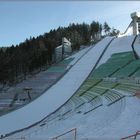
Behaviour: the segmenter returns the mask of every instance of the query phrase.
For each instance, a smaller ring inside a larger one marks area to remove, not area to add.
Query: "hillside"
[[[43,70],[47,70],[51,65],[55,64],[57,60],[56,59],[55,49],[56,47],[61,45],[62,43],[62,38],[65,37],[72,43],[72,52],[78,51],[79,50],[81,45],[85,45],[94,44],[100,40],[100,38],[105,37],[100,34],[104,31],[107,35],[113,35],[111,36],[118,34],[119,31],[113,28],[109,27],[109,26],[106,22],[102,25],[101,23],[94,21],[90,24],[84,23],[80,24],[76,24],[72,23],[67,27],[60,27],[58,28],[45,33],[42,35],[35,37],[31,37],[20,43],[16,45],[13,45],[9,47],[0,47],[0,90],[8,86],[12,86],[26,79],[29,75],[33,75],[36,73],[38,73]]]

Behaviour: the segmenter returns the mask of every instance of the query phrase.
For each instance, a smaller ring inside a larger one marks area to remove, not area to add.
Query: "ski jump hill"
[[[0,117],[0,131],[1,139],[33,139],[46,138],[55,139],[68,138],[73,139],[84,138],[119,139],[136,133],[140,128],[140,101],[138,96],[140,91],[140,83],[139,79],[140,75],[140,60],[138,59],[140,55],[140,38],[137,36],[127,36],[125,35],[121,37],[106,37],[95,45],[82,50],[66,59],[73,58],[68,67],[71,65],[71,67],[64,76],[38,98],[30,103],[21,108]],[[73,135],[73,130],[76,131]],[[137,55],[137,60],[135,56],[135,55]]]

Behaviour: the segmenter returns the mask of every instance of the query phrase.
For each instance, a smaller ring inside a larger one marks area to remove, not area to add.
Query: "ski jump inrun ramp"
[[[79,88],[86,79],[95,66],[97,66],[97,67],[103,63],[114,53],[126,51],[132,51],[131,46],[131,44],[134,38],[134,36],[130,36],[132,37],[113,38],[115,37],[107,37],[102,40],[94,46],[74,65],[72,67],[58,82],[49,89],[41,96],[32,102],[21,108],[0,117],[0,135],[6,136],[5,135],[28,127],[38,122],[56,110],[64,104]]]

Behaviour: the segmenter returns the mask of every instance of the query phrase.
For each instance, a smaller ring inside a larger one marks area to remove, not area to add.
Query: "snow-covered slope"
[[[22,136],[23,135],[27,138],[52,138],[58,135],[62,134],[68,130],[69,130],[73,128],[77,128],[77,138],[94,138],[98,137],[99,134],[98,134],[101,129],[105,127],[116,119],[121,113],[124,110],[125,106],[125,100],[122,100],[117,103],[111,106],[104,106],[84,115],[82,114],[74,114],[70,117],[64,120],[55,121],[51,124],[49,125],[48,123],[48,127],[45,126],[41,128],[42,127],[37,126],[31,130],[27,131],[16,136],[18,138]],[[62,136],[61,138],[63,138]]]
[[[84,115],[82,114],[75,113],[66,119],[59,120],[55,120],[43,126],[38,125],[28,130],[26,130],[11,137],[14,138],[21,138],[22,136],[26,138],[32,139],[36,138],[40,139],[45,138],[53,138],[66,132],[71,129],[76,128],[77,130],[77,138],[78,140],[82,138],[91,139],[96,139],[119,140],[123,137],[128,135],[133,134],[140,129],[139,125],[140,123],[140,110],[139,105],[140,107],[140,101],[138,98],[134,97],[126,97],[113,104],[110,106],[102,106],[99,108],[95,110]],[[71,135],[65,135],[60,138],[72,139],[73,135],[74,134],[69,134]]]
[[[54,111],[59,107],[65,103],[75,92],[87,77],[93,68],[102,53],[106,46],[112,39],[111,37],[107,37],[101,41],[96,45],[81,58],[68,72],[65,76],[47,91],[41,96],[40,97],[29,104],[22,108],[0,117],[0,126],[0,134],[6,134],[29,126],[39,121]]]
[[[132,49],[131,45],[133,41],[135,36],[123,36],[125,37],[120,37],[115,39],[108,48],[101,60],[98,65],[98,66],[102,64],[103,63],[104,63],[110,58],[113,53],[117,53],[122,52],[132,51]]]
[[[69,63],[69,65],[67,67],[67,69],[76,64],[78,61],[79,60],[84,56],[82,55],[84,55],[94,46],[90,46],[90,47],[85,48],[81,50],[77,53],[76,53],[71,56],[65,59],[75,58]]]
[[[140,101],[137,97],[129,96],[124,97],[114,103],[110,105],[106,104],[107,100],[104,96],[100,96],[102,103],[102,105],[94,110],[85,114],[85,110],[89,107],[89,103],[85,102],[83,108],[80,107],[81,113],[74,110],[63,119],[61,115],[57,117],[57,112],[60,113],[63,109],[63,107],[54,114],[56,118],[53,120],[46,119],[40,123],[30,128],[10,136],[9,139],[19,138],[36,139],[53,138],[66,132],[74,128],[78,129],[77,130],[77,140],[83,138],[96,139],[118,140],[123,137],[133,134],[140,129]],[[5,134],[28,126],[40,120],[55,110],[66,102],[75,92],[87,77],[93,68],[106,46],[113,38],[109,37],[104,39],[95,46],[86,50],[82,50],[84,53],[81,55],[77,53],[75,56],[76,60],[71,63],[73,66],[64,77],[43,95],[39,98],[25,107],[1,117],[0,118],[0,127],[0,133]],[[109,59],[112,54],[122,52],[132,51],[131,45],[134,39],[134,36],[124,36],[126,37],[117,38],[113,40],[105,52],[103,56],[99,62],[98,66],[105,62]],[[72,139],[73,135],[69,134],[64,136],[60,138]],[[127,95],[129,94],[125,93],[122,91],[115,89],[123,95]]]
[[[84,55],[93,47],[91,46],[85,46],[85,48],[79,51],[78,52],[78,53],[73,54],[60,62],[51,66],[51,67],[44,71],[44,70],[39,72],[35,71],[37,72],[34,71],[32,75],[28,75],[26,76],[26,80],[20,81],[20,82],[13,86],[8,87],[10,86],[1,87],[0,102],[1,103],[0,114],[1,115],[6,112],[16,108],[19,108],[30,102],[30,100],[27,95],[26,91],[24,90],[26,87],[30,87],[32,89],[30,93],[30,95],[32,99],[33,100],[40,96],[41,95],[49,88],[60,79],[63,75],[67,73],[68,70],[80,60],[83,56]],[[12,101],[16,99],[14,98],[17,97],[17,99],[16,101]],[[10,108],[9,110],[9,106],[11,106]],[[2,110],[4,109],[5,111]]]
[[[140,106],[139,108],[140,104],[140,99],[139,99],[136,97],[130,97],[126,98],[125,108],[124,109],[120,116],[121,117],[119,117],[114,121],[101,130],[97,135],[100,137],[110,138],[113,137],[111,138],[116,138],[120,139],[121,137],[128,136],[131,134],[135,134],[140,128]]]

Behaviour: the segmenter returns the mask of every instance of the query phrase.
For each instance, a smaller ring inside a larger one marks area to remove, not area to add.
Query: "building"
[[[132,21],[133,31],[133,35],[136,35],[140,33],[140,12],[135,12],[131,14]]]
[[[56,62],[58,62],[62,60],[64,58],[70,55],[72,51],[71,44],[71,42],[64,37],[62,39],[62,45],[59,46],[55,48],[55,54]]]

